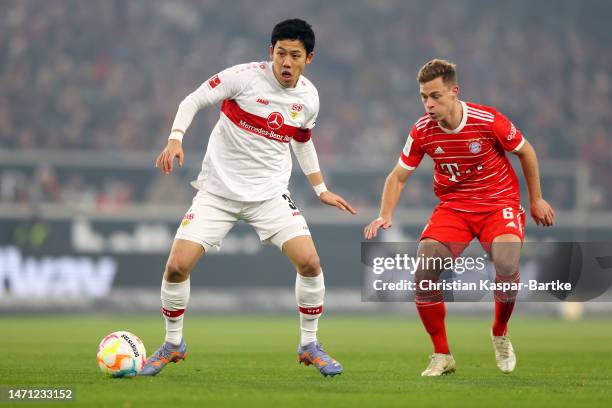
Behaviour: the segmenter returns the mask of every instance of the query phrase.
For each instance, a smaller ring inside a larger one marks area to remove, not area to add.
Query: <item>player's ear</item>
[[[312,52],[310,52],[306,57],[306,64],[310,64],[312,61],[315,55],[314,51]]]
[[[454,85],[452,89],[452,91],[456,97],[459,97],[459,87],[458,85]]]
[[[271,45],[269,48],[269,57],[271,61],[273,58],[274,51],[274,47]]]

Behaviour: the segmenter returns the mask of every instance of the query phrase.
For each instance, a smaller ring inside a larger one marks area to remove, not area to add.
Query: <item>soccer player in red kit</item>
[[[511,152],[519,157],[529,193],[531,215],[537,225],[552,226],[554,217],[554,210],[542,197],[537,159],[534,149],[512,122],[493,108],[459,100],[455,65],[447,61],[434,59],[423,66],[417,75],[421,97],[426,113],[413,125],[397,165],[387,177],[382,196],[379,217],[366,226],[364,233],[366,239],[375,238],[379,228],[387,229],[392,226],[392,216],[406,182],[426,153],[434,160],[434,190],[440,201],[420,236],[418,256],[429,258],[458,257],[473,238],[477,237],[493,261],[496,271],[496,282],[520,282],[519,265],[520,251],[524,235],[524,211],[520,204],[520,191],[517,177],[505,153]],[[415,297],[417,310],[434,346],[434,352],[423,376],[437,376],[455,372],[455,362],[448,345],[445,327],[445,305],[441,290],[421,290],[419,283],[425,281],[436,282],[441,272],[434,263],[422,263],[415,273],[417,288]],[[517,293],[512,290],[494,290],[495,312],[491,334],[498,368],[505,373],[513,372],[516,364],[516,356],[506,331]]]

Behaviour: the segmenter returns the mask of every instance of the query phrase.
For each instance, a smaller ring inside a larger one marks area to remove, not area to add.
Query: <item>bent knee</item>
[[[300,259],[296,262],[296,266],[300,275],[308,277],[316,276],[320,274],[320,259],[316,253],[312,253]]]
[[[186,263],[185,263],[173,258],[170,258],[167,263],[164,278],[169,282],[181,282],[186,280],[189,276],[191,271],[191,267]]]
[[[509,276],[515,273],[519,268],[519,264],[518,260],[517,260],[512,257],[504,258],[506,257],[501,257],[498,259],[494,260],[494,264],[495,268],[497,274],[505,276]]]

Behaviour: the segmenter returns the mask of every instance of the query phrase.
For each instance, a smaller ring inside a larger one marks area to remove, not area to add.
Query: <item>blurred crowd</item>
[[[612,208],[612,87],[610,76],[612,69],[612,32],[605,27],[612,14],[612,6],[602,1],[545,0],[537,1],[488,2],[476,0],[407,2],[399,0],[313,1],[292,2],[277,0],[257,2],[257,8],[268,12],[253,13],[253,2],[246,0],[163,1],[113,0],[90,2],[71,0],[7,0],[0,3],[0,147],[14,148],[85,149],[134,151],[152,151],[162,149],[179,101],[214,73],[230,65],[267,59],[270,29],[281,19],[299,16],[312,23],[317,36],[316,58],[305,74],[318,86],[322,105],[314,140],[324,165],[340,159],[393,166],[410,126],[422,113],[415,76],[422,63],[437,56],[458,63],[461,98],[496,107],[512,119],[534,145],[541,159],[579,160],[590,164],[595,207]],[[56,187],[43,187],[43,181],[56,178],[52,168],[42,166],[33,173],[2,169],[2,197],[42,197],[52,201],[85,191],[83,198],[98,202],[109,195],[128,202],[151,197],[130,192],[142,187],[126,180],[101,178],[90,183],[78,174],[64,174]],[[218,114],[217,108],[201,111],[185,139],[185,149],[202,150]],[[19,193],[20,177],[39,184],[35,192]],[[553,188],[561,201],[571,188],[558,183]],[[377,201],[381,186],[377,185],[371,196]]]

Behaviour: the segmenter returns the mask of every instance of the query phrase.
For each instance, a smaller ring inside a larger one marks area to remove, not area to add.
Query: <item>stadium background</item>
[[[360,212],[354,218],[320,206],[297,165],[289,188],[309,223],[326,273],[328,314],[351,313],[414,315],[413,305],[361,303],[360,245],[363,227],[375,216],[385,176],[395,163],[409,128],[422,111],[415,76],[421,64],[435,56],[457,62],[462,99],[495,106],[513,120],[535,147],[541,163],[544,197],[556,208],[556,227],[538,230],[530,218],[526,231],[528,240],[607,241],[612,233],[612,94],[611,5],[604,1],[405,1],[383,0],[289,2],[276,0],[254,3],[247,0],[124,1],[8,0],[0,2],[0,322],[10,330],[9,317],[23,313],[46,319],[59,312],[88,317],[110,312],[126,325],[134,312],[158,317],[160,277],[176,226],[194,194],[188,182],[197,176],[210,129],[219,115],[217,106],[199,112],[185,139],[186,166],[165,177],[153,168],[153,159],[164,144],[179,101],[210,76],[229,65],[267,59],[270,29],[281,19],[298,16],[312,23],[317,36],[316,57],[306,74],[320,90],[321,108],[314,139],[328,186],[350,200]],[[207,255],[194,272],[189,318],[221,314],[293,313],[294,270],[275,248],[261,247],[254,232],[243,224],[231,231],[220,253]],[[393,228],[382,237],[390,242],[415,240],[436,202],[431,189],[431,161],[424,161],[402,196]],[[519,305],[519,312],[554,318],[566,309],[558,303]],[[491,303],[450,304],[450,311],[477,315],[488,322]],[[585,303],[585,315],[610,321],[610,303]],[[162,330],[161,317],[150,320],[156,332]]]
[[[431,57],[444,57],[458,64],[462,98],[497,107],[517,124],[535,147],[541,161],[543,192],[558,212],[555,229],[537,229],[529,219],[527,238],[561,240],[606,240],[612,231],[612,108],[610,32],[605,25],[611,9],[605,2],[545,1],[494,4],[482,1],[432,2],[368,1],[346,2],[297,2],[282,13],[284,1],[265,2],[266,13],[253,14],[248,1],[219,1],[109,1],[90,3],[55,0],[47,1],[5,1],[0,6],[0,156],[0,310],[49,310],[50,306],[73,310],[116,309],[157,311],[159,278],[178,222],[194,194],[188,182],[196,177],[210,131],[219,114],[216,107],[200,111],[185,140],[186,166],[166,178],[151,166],[156,153],[162,148],[179,101],[203,81],[228,65],[266,59],[270,29],[279,19],[299,15],[312,22],[317,35],[316,58],[305,74],[318,86],[322,105],[314,138],[328,185],[349,199],[360,211],[354,218],[320,206],[297,164],[291,182],[292,196],[309,221],[326,272],[330,303],[340,309],[374,310],[381,306],[361,304],[357,292],[361,283],[359,251],[363,226],[376,215],[384,178],[395,163],[411,124],[422,112],[414,72]],[[208,255],[193,274],[194,290],[213,291],[192,298],[192,307],[216,311],[292,310],[293,269],[274,248],[261,247],[254,232],[243,224],[231,232],[220,253]],[[436,202],[431,189],[431,161],[423,164],[402,197],[393,229],[382,238],[391,241],[415,240]],[[254,290],[262,296],[246,297],[241,292]]]

